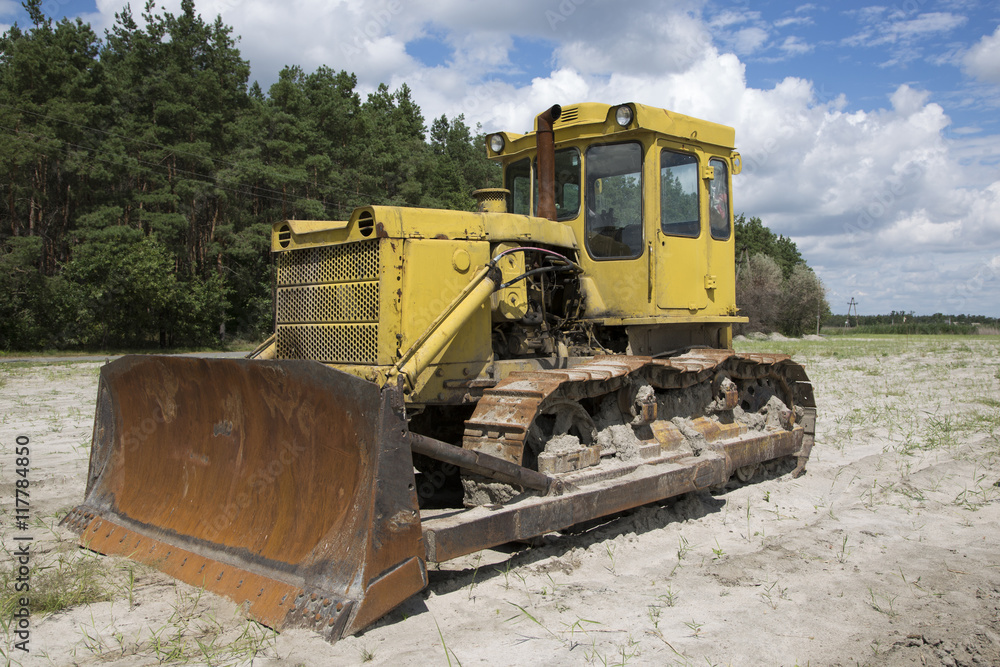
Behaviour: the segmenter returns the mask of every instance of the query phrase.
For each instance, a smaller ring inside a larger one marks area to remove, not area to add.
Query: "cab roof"
[[[556,143],[577,139],[604,137],[640,131],[652,132],[687,142],[709,145],[726,150],[733,150],[735,146],[735,132],[732,127],[699,119],[672,111],[636,103],[613,105],[598,103],[579,103],[562,107],[561,116],[552,124]],[[500,132],[505,141],[505,149],[498,154],[488,148],[488,154],[490,158],[505,157],[534,149],[537,119],[533,131],[526,134]],[[615,122],[615,113],[621,105],[632,108],[633,118],[625,128]]]

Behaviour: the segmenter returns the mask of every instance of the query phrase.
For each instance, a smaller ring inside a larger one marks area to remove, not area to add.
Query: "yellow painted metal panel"
[[[619,140],[619,135],[628,135],[639,129],[680,138],[703,147],[713,147],[732,150],[735,145],[735,132],[731,127],[695,118],[671,111],[639,104],[631,104],[635,111],[635,118],[627,128],[619,127],[613,118],[616,106],[594,103],[582,103],[563,106],[563,117],[554,124],[555,140],[558,144],[576,139],[588,139],[603,138],[609,141]],[[503,153],[504,158],[514,156],[523,157],[522,153],[533,153],[535,146],[535,133],[521,135],[504,132],[506,147]],[[498,156],[487,148],[489,157]]]
[[[658,219],[658,208],[650,205],[647,194],[650,177],[650,160],[648,147],[655,136],[650,133],[633,133],[628,137],[620,137],[624,141],[640,141],[643,146],[643,242],[641,254],[636,257],[624,258],[593,258],[586,248],[579,253],[580,263],[585,272],[581,285],[586,295],[586,318],[591,319],[653,315],[655,310],[649,287],[650,281],[649,237],[653,215]],[[586,212],[585,206],[576,218],[564,221],[565,226],[579,239],[585,238]],[[558,149],[573,145],[581,149],[584,174],[587,168],[586,140],[559,144]]]
[[[500,322],[507,320],[520,320],[528,313],[528,301],[526,283],[523,279],[506,288],[497,290],[492,297],[493,321]],[[503,256],[497,264],[501,271],[503,283],[512,280],[525,273],[525,253],[516,252]],[[493,251],[494,257],[505,250],[516,247],[514,243],[503,243],[495,247]]]
[[[428,239],[409,239],[402,242],[402,272],[399,290],[402,306],[402,322],[399,341],[401,349],[405,351],[416,341],[469,283],[473,277],[490,259],[489,243]],[[491,317],[488,300],[464,326],[460,328],[456,336],[415,383],[415,401],[436,400],[438,396],[426,396],[424,390],[440,364],[485,363],[491,359]],[[454,266],[453,255],[457,249],[463,249],[470,254],[470,267],[463,272]]]
[[[399,239],[378,239],[380,246],[380,320],[378,346],[378,365],[394,364],[401,355],[401,344],[400,333],[405,312],[400,286],[402,282],[404,269],[403,256],[403,241]]]
[[[376,206],[355,209],[349,221],[307,221],[287,220],[274,224],[272,230],[272,251],[281,252],[296,248],[306,248],[383,238],[463,239],[503,241],[507,240],[539,243],[565,248],[577,248],[576,236],[565,225],[542,218],[504,213],[479,213],[430,209]]]
[[[272,252],[280,252],[309,247],[316,247],[353,241],[368,240],[357,233],[352,234],[356,226],[352,221],[309,221],[287,220],[276,223],[272,226],[271,245]]]
[[[577,244],[575,235],[562,224],[542,218],[504,213],[479,213],[430,209],[375,206],[359,210],[371,212],[374,216],[376,235],[393,238],[457,239],[502,241],[515,240],[547,244],[567,248],[575,248]]]

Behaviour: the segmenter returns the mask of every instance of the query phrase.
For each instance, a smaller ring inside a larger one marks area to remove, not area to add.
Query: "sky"
[[[818,3],[678,0],[506,0],[197,0],[196,9],[209,20],[219,14],[240,38],[239,47],[265,91],[286,64],[312,71],[322,65],[356,73],[363,94],[384,83],[394,89],[406,82],[429,122],[440,115],[459,116],[487,131],[527,131],[535,115],[553,104],[638,102],[734,126],[745,169],[734,181],[734,211],[758,217],[776,233],[791,237],[824,283],[833,312],[845,313],[853,297],[861,314],[903,312],[1000,316],[1000,2],[973,0],[897,0],[883,4],[859,2]],[[103,35],[125,3],[113,0],[45,0],[42,10],[51,17],[80,17]],[[17,1],[0,0],[0,27],[31,24]],[[181,0],[166,0],[157,7],[177,14]]]

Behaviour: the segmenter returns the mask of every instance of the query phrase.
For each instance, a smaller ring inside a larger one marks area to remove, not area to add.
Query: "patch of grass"
[[[684,622],[684,625],[690,629],[692,634],[690,636],[696,638],[700,638],[701,634],[701,630],[704,625],[703,623],[700,623],[692,619],[692,621],[688,622]]]
[[[760,594],[761,599],[773,609],[777,609],[779,600],[783,600],[788,599],[787,594],[787,587],[783,588],[779,586],[777,581],[764,586]]]
[[[868,588],[870,596],[869,605],[875,610],[886,615],[891,618],[897,617],[899,612],[895,608],[895,604],[896,596],[891,596],[885,593],[876,592],[872,587]]]
[[[538,619],[523,607],[514,603],[508,602],[511,606],[516,607],[519,611],[519,613],[506,619],[506,622],[516,622],[522,618],[529,620],[547,633],[553,638],[561,642],[563,641],[556,633],[551,630]]]
[[[971,485],[966,485],[954,500],[954,504],[970,511],[977,511],[994,500],[1000,491],[992,482],[994,478],[984,473],[977,467],[973,472]]]
[[[610,542],[605,544],[606,551],[610,562],[610,566],[604,566],[612,575],[617,575],[616,568],[616,548],[614,544]]]
[[[677,558],[678,562],[682,561],[686,556],[693,548],[685,537],[680,536],[678,541]]]
[[[504,590],[509,590],[510,587],[509,578],[511,571],[511,561],[509,558],[505,563],[503,570],[499,568],[494,568],[494,571],[502,575],[504,579],[504,585],[503,583]]]
[[[842,564],[846,563],[848,558],[852,552],[852,550],[847,548],[848,538],[848,534],[845,534],[842,543],[841,548],[837,556],[837,560]]]
[[[472,579],[469,590],[468,597],[471,601],[473,598],[473,592],[476,586],[476,578],[478,574],[480,565],[483,555],[481,551],[476,554],[475,567],[473,573]]]
[[[31,609],[33,614],[47,615],[78,605],[110,600],[116,592],[117,587],[112,578],[114,573],[110,572],[102,560],[96,557],[68,558],[60,554],[55,563],[50,565],[33,565],[29,573]],[[0,589],[3,593],[0,599],[0,614],[8,618],[18,604],[18,598],[25,594],[15,590],[19,575],[18,565],[15,561],[11,569],[0,574]]]
[[[190,664],[221,665],[254,664],[258,657],[277,658],[275,649],[277,633],[251,620],[242,620],[239,626],[228,628],[216,618],[211,608],[202,601],[202,588],[180,594],[172,615],[161,625],[143,627],[134,636],[127,636],[117,628],[113,620],[106,626],[100,626],[92,616],[90,625],[84,624],[79,627],[82,646],[98,660],[103,661],[129,656],[153,657],[161,664]]]
[[[940,417],[934,414],[927,413],[926,426],[927,435],[925,440],[927,449],[931,449],[941,447],[951,449],[956,443],[955,437],[957,430],[955,421],[952,415],[944,415]]]
[[[639,642],[633,639],[630,633],[625,640],[618,647],[618,654],[622,660],[616,664],[623,667],[627,665],[629,660],[641,654],[638,648]]]
[[[957,429],[972,434],[988,434],[995,437],[998,430],[1000,430],[1000,405],[994,406],[992,410],[984,410],[976,409],[961,416],[960,420],[956,424]]]

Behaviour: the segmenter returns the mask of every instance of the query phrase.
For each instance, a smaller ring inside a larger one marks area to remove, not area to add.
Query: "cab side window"
[[[728,240],[731,233],[729,198],[728,171],[726,163],[722,160],[713,158],[709,161],[714,173],[714,178],[710,181],[709,192],[709,215],[711,235],[714,240]]]
[[[631,142],[620,144],[592,145],[586,151],[586,240],[589,253],[596,258],[626,258],[640,256],[643,245],[642,222],[642,146],[638,143]]]
[[[700,233],[698,187],[698,162],[696,156],[667,150],[662,150],[661,157],[661,227],[664,234],[697,238]]]
[[[517,214],[530,215],[531,209],[531,172],[529,159],[525,158],[507,166],[505,177],[505,187],[512,193],[508,205],[508,212]]]

